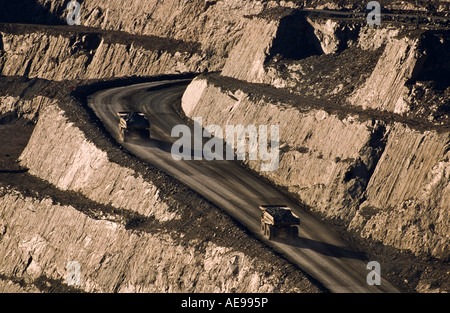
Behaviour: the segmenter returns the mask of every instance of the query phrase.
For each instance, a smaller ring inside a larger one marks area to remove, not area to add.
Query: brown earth
[[[30,95],[48,95],[61,101],[66,117],[80,128],[87,138],[106,151],[110,160],[134,170],[159,188],[160,194],[172,209],[177,208],[181,218],[165,222],[161,222],[152,217],[147,217],[135,212],[96,202],[77,192],[59,189],[52,184],[28,173],[26,168],[20,167],[17,159],[27,144],[34,127],[33,123],[13,113],[3,114],[0,118],[0,146],[4,148],[0,154],[0,197],[7,190],[16,190],[21,194],[37,200],[51,199],[54,204],[73,207],[93,220],[105,220],[123,225],[127,231],[135,233],[158,234],[170,234],[175,243],[186,246],[198,241],[198,253],[204,250],[207,244],[214,244],[241,252],[248,256],[259,260],[256,270],[265,272],[266,276],[277,275],[289,276],[292,283],[285,283],[282,290],[296,290],[302,292],[319,292],[326,291],[313,279],[288,262],[276,252],[264,245],[235,220],[188,188],[159,170],[129,154],[113,141],[89,109],[83,105],[86,95],[98,89],[147,81],[166,79],[172,76],[162,76],[149,78],[127,78],[119,80],[69,81],[55,82],[39,79],[33,79],[5,77],[1,78],[1,95],[27,95],[27,86],[34,90]],[[84,292],[74,288],[57,279],[43,275],[31,282],[25,281],[23,277],[0,275],[0,280],[15,284],[22,290],[48,292]]]
[[[33,129],[33,124],[17,116],[19,112],[13,111],[0,116],[0,187],[12,187],[25,195],[38,199],[49,197],[56,203],[71,205],[84,214],[94,219],[107,219],[123,225],[130,230],[149,233],[186,228],[186,237],[176,239],[182,243],[196,237],[225,246],[233,246],[253,256],[261,255],[254,246],[260,244],[253,237],[249,242],[242,239],[249,234],[242,228],[237,232],[229,231],[230,227],[235,227],[236,222],[224,214],[218,216],[216,211],[205,213],[193,207],[184,212],[181,220],[162,223],[133,212],[94,202],[79,193],[60,190],[49,183],[27,173],[26,169],[20,167],[17,159],[27,143]],[[167,195],[175,195],[181,191],[190,195],[192,201],[198,196],[166,175],[128,154],[113,141],[96,118],[85,106],[85,96],[98,89],[146,81],[147,78],[129,77],[119,80],[65,80],[58,82],[43,79],[19,77],[1,77],[0,82],[0,95],[11,95],[27,99],[40,95],[59,100],[66,116],[98,147],[107,152],[108,156],[112,161],[135,170],[154,183]],[[450,271],[448,264],[429,258],[418,258],[405,251],[384,246],[350,233],[336,220],[323,220],[331,226],[338,229],[356,249],[364,252],[369,256],[376,256],[388,278],[403,291],[450,291],[449,275]],[[437,112],[429,112],[426,104],[430,101],[441,102],[449,96],[449,89],[435,88],[432,94],[426,92],[429,86],[416,87],[416,105],[418,114],[406,117],[399,114],[369,109],[364,110],[341,103],[337,106],[338,98],[319,101],[311,96],[307,104],[343,118],[349,115],[357,115],[360,120],[378,119],[389,125],[399,121],[418,131],[432,130],[446,132],[450,130],[448,122],[448,106],[444,106]],[[159,49],[171,52],[183,51],[196,54],[201,50],[198,43],[154,36],[142,36],[81,26],[74,28],[67,26],[19,25],[0,25],[0,30],[15,34],[23,34],[38,31],[57,36],[80,37],[86,35],[94,46],[101,36],[107,43],[127,45],[133,44],[151,50]],[[351,74],[368,73],[371,69],[369,60],[374,61],[379,55],[378,51],[366,52],[351,49],[335,55],[313,56],[302,61],[302,65],[311,66],[310,75],[320,68],[320,76],[313,77],[314,83],[322,82],[327,87],[326,75],[332,87],[333,72],[356,54],[362,58],[346,71],[339,72],[341,79]],[[302,110],[309,110],[303,103],[298,103],[298,97],[285,90],[266,85],[247,83],[223,77],[217,80],[213,74],[209,79],[225,90],[244,90],[256,99],[262,97],[292,104]],[[49,277],[43,276],[34,282],[35,287],[42,291],[66,291],[64,284]],[[358,10],[364,10],[357,1],[337,1],[337,6]],[[18,277],[7,277],[3,275],[0,279],[12,281],[20,285],[26,284]],[[221,225],[220,236],[213,235],[218,230],[211,225],[210,220],[216,220]],[[285,11],[272,10],[264,14],[273,14],[272,18],[279,18]],[[278,67],[292,65],[289,60],[282,60],[272,65]],[[325,6],[329,1],[311,1],[310,6]],[[347,84],[342,91],[343,97],[352,91],[352,84]],[[431,114],[436,114],[435,119],[429,121],[422,118]],[[264,261],[270,263],[277,259],[270,254]],[[315,292],[321,288],[309,287],[304,290]],[[390,5],[392,1],[379,1],[383,6]],[[295,272],[296,268],[288,266],[288,273]],[[330,67],[319,67],[326,60]],[[434,1],[435,6],[449,2]],[[305,1],[292,1],[300,6]],[[415,1],[406,1],[407,6]],[[82,49],[91,49],[88,44]],[[196,223],[185,223],[194,219]],[[366,78],[362,75],[361,82]],[[210,205],[204,201],[204,206]]]
[[[242,240],[242,234],[250,235],[242,227],[239,233],[226,231],[231,225],[237,223],[224,214],[218,215],[213,212],[206,214],[198,208],[189,213],[185,212],[181,220],[161,224],[153,219],[142,216],[136,213],[97,203],[76,192],[62,191],[49,183],[29,174],[18,165],[17,159],[27,143],[33,129],[33,124],[26,120],[9,115],[4,115],[0,127],[0,146],[4,147],[1,154],[0,187],[10,186],[31,197],[39,199],[49,197],[56,203],[71,205],[93,219],[105,219],[125,225],[127,229],[151,233],[186,228],[186,236],[178,239],[182,242],[194,238],[200,238],[225,246],[233,246],[247,253],[258,255],[259,251],[254,245],[258,240]],[[384,275],[400,289],[406,292],[416,292],[418,287],[426,291],[431,291],[437,288],[442,291],[450,291],[450,283],[447,278],[450,270],[448,264],[429,258],[417,258],[410,253],[383,245],[350,233],[339,221],[323,219],[323,221],[339,231],[355,250],[361,251],[369,257],[375,257],[380,262]],[[120,164],[136,169],[138,173],[150,178],[167,193],[177,192],[181,187],[186,193],[187,189],[175,181],[162,174],[155,175],[156,170],[138,160],[121,149],[110,139],[101,126],[84,106],[66,104],[65,109],[69,118],[76,123],[97,146],[101,146],[107,151],[110,158]],[[130,82],[142,81],[142,78],[131,78],[113,81],[78,82],[74,81],[56,82],[37,80],[35,84],[41,84],[40,94],[51,93],[52,97],[68,99],[68,92],[81,98],[100,86],[116,86]],[[0,80],[7,81],[11,94],[22,93],[29,81],[23,78],[16,78],[16,84],[11,77]],[[47,282],[45,286],[35,282],[44,291],[65,290],[65,284],[57,281],[50,283],[51,278],[43,277],[39,279]],[[290,98],[279,90],[273,93],[264,88],[265,93],[259,93],[261,89],[253,88],[254,96],[266,96]],[[219,236],[213,235],[217,230],[217,225],[224,225]],[[3,277],[5,279],[21,282],[21,278]],[[233,88],[233,82],[230,78],[227,88]],[[186,224],[182,221],[196,221],[198,222]],[[247,88],[258,87],[250,83]],[[284,188],[277,186],[282,191],[287,193]],[[211,224],[212,218],[218,223]],[[295,199],[295,194],[288,195]],[[205,230],[199,233],[199,229]]]

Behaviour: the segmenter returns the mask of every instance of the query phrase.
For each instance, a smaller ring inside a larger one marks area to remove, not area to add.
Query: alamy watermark
[[[81,12],[80,14],[81,9],[81,5],[75,0],[71,0],[67,5],[67,7],[66,7],[69,12],[66,18],[67,24],[70,25],[80,25],[81,23]]]
[[[381,268],[380,263],[379,263],[376,261],[372,261],[368,263],[366,267],[369,270],[371,270],[367,276],[366,279],[368,285],[381,285]]]
[[[270,125],[270,148],[268,148],[268,125],[256,125],[226,125],[225,133],[219,125],[209,125],[203,128],[201,117],[193,117],[194,122],[193,135],[191,133],[191,129],[186,125],[176,125],[172,130],[171,137],[181,137],[172,145],[171,152],[172,158],[176,160],[225,160],[235,160],[235,148],[236,150],[236,160],[245,160],[247,155],[250,161],[261,160],[261,171],[275,171],[279,165],[279,125]],[[203,138],[212,138],[207,141],[203,146]],[[224,155],[224,137],[226,144],[225,158]],[[193,136],[193,148],[191,143]],[[248,145],[248,154],[246,148]]]
[[[80,13],[81,7],[80,3],[75,0],[71,0],[66,7],[69,12],[66,19],[68,25],[81,25],[81,15]],[[367,16],[367,23],[370,25],[381,25],[381,4],[377,1],[370,1],[367,5],[367,10],[371,10]]]
[[[381,25],[381,5],[376,1],[370,1],[367,5],[367,10],[372,10],[368,13],[367,18],[367,23],[370,25]]]
[[[72,286],[77,286],[81,285],[81,267],[78,261],[69,261],[66,266],[66,268],[68,271],[68,273],[66,277],[66,281],[67,285]]]

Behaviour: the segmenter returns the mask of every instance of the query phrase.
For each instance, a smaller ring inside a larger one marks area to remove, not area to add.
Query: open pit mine
[[[269,294],[381,292],[386,293],[450,293],[450,1],[381,1],[169,0],[163,1],[71,0],[0,0],[0,293],[187,293],[177,307],[244,305],[241,300],[198,302],[195,294],[258,293],[251,306],[271,305]]]

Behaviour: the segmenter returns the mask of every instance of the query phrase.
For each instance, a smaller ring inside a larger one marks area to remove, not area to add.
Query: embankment
[[[299,270],[250,235],[222,211],[164,173],[132,157],[112,142],[91,120],[92,116],[69,96],[64,99],[54,98],[40,109],[37,123],[27,145],[20,157],[20,165],[28,170],[14,173],[1,172],[0,231],[0,290],[7,292],[15,291],[48,292],[82,291],[93,292],[321,292],[320,288]],[[66,279],[73,269],[68,262],[77,262],[80,266],[80,285],[69,285]]]
[[[181,228],[177,230],[156,232],[157,226],[152,222],[135,230],[129,226],[103,219],[93,219],[72,206],[55,203],[51,198],[39,199],[24,196],[15,189],[0,188],[1,198],[0,250],[2,254],[0,281],[1,290],[6,293],[14,290],[63,292],[68,291],[101,292],[312,292],[319,291],[298,270],[284,262],[267,250],[259,256],[247,254],[240,244],[219,245],[201,238],[183,238],[192,234],[192,230]],[[77,262],[80,267],[80,282],[74,286],[69,286],[66,279],[73,269],[69,267],[69,262]],[[39,281],[47,282],[43,289]],[[245,235],[239,239],[246,241]]]
[[[221,73],[221,75],[253,83],[266,84],[280,88],[285,88],[298,95],[330,100],[335,102],[412,116],[438,122],[448,119],[449,70],[450,32],[446,30],[416,30],[411,26],[386,21],[381,27],[368,26],[366,21],[342,19],[331,19],[312,17],[301,11],[283,8],[266,10],[250,17],[241,40],[231,51]]]
[[[418,130],[382,117],[372,117],[363,111],[352,111],[351,107],[340,107],[320,101],[297,97],[277,89],[227,78],[217,75],[195,78],[183,96],[183,109],[188,117],[202,116],[204,124],[227,125],[280,125],[280,164],[277,170],[272,172],[260,172],[260,161],[245,161],[250,168],[297,196],[314,210],[329,218],[343,221],[349,228],[360,232],[362,236],[402,249],[407,249],[418,255],[429,255],[445,260],[450,256],[448,247],[449,209],[449,131],[442,131],[435,127],[426,131]]]
[[[386,245],[411,251],[415,254],[448,260],[450,256],[449,244],[450,139],[448,105],[450,86],[447,76],[449,31],[417,31],[410,27],[387,23],[380,27],[370,27],[357,21],[333,19],[310,18],[299,11],[279,8],[267,10],[251,17],[244,36],[231,52],[221,73],[195,78],[184,94],[182,107],[188,117],[202,117],[204,123],[218,125],[280,125],[280,165],[275,172],[261,172],[258,161],[244,162],[253,170],[298,197],[313,210],[327,217],[344,223],[348,229],[358,231],[362,237],[373,239]]]
[[[0,73],[6,76],[18,76],[35,77],[57,81],[75,79],[91,79],[132,76],[149,76],[154,75],[187,72],[202,72],[205,67],[198,44],[151,36],[133,36],[129,34],[118,32],[107,32],[90,28],[62,26],[6,25],[0,25],[1,51],[0,62],[1,66]]]
[[[267,7],[279,5],[276,1],[259,1],[255,0],[247,1],[209,1],[202,0],[188,1],[180,0],[158,1],[133,1],[125,4],[121,1],[101,0],[96,2],[81,1],[80,18],[81,26],[92,27],[110,31],[119,31],[137,35],[150,35],[196,43],[200,46],[204,56],[207,60],[207,67],[212,71],[220,69],[230,50],[239,40],[245,27],[246,22],[245,15],[256,14]],[[67,27],[66,20],[69,12],[65,2],[50,0],[35,0],[32,4],[27,1],[22,4],[12,5],[6,1],[0,2],[4,8],[0,14],[0,21],[11,22],[45,24],[59,24]]]

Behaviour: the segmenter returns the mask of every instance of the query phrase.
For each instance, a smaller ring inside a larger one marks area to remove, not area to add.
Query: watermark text
[[[171,152],[172,158],[176,160],[229,160],[245,160],[247,156],[252,161],[261,160],[261,171],[273,171],[277,169],[279,165],[279,125],[270,125],[270,142],[269,139],[269,126],[265,125],[259,125],[258,127],[254,125],[226,125],[225,132],[219,125],[209,125],[203,128],[201,117],[193,117],[194,122],[193,135],[188,125],[177,125],[172,129],[171,136],[180,138],[172,145]],[[211,138],[204,145],[203,138]],[[226,144],[226,150],[224,156],[224,137]]]

